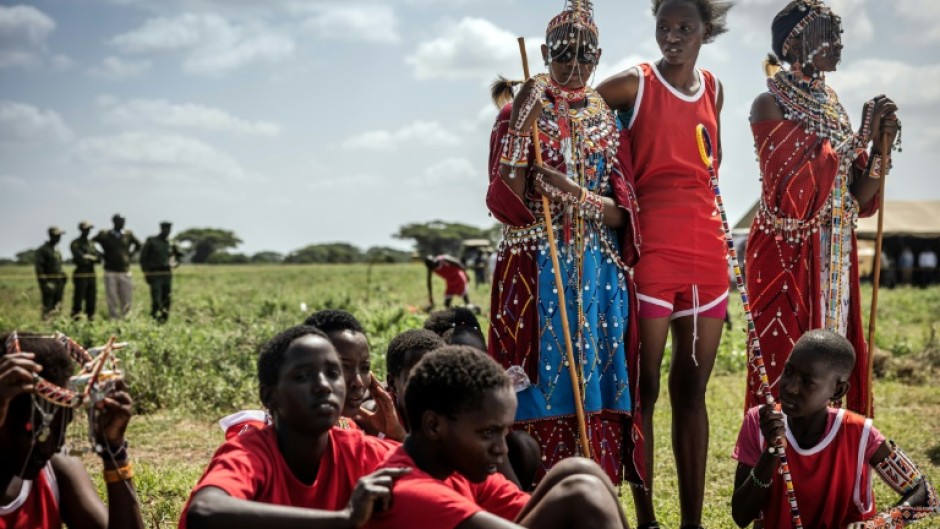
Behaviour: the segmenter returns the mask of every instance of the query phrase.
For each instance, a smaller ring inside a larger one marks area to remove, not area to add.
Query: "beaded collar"
[[[806,79],[791,71],[781,71],[768,79],[768,88],[784,111],[784,119],[799,122],[807,134],[813,133],[822,138],[828,139],[835,150],[840,151],[854,146],[856,135],[852,129],[849,117],[834,91],[829,88],[822,79]],[[867,127],[870,120],[865,120],[862,127]],[[862,135],[867,137],[867,128]]]

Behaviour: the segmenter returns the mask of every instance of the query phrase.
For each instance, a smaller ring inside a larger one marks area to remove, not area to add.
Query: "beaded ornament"
[[[64,408],[72,410],[87,406],[89,423],[89,439],[94,443],[93,429],[94,429],[96,408],[94,404],[104,399],[114,388],[116,383],[123,379],[123,373],[118,367],[118,360],[114,357],[113,352],[126,346],[126,343],[117,343],[115,337],[111,337],[106,345],[94,348],[88,351],[64,334],[58,332],[51,336],[27,337],[52,339],[65,347],[70,357],[80,368],[79,373],[69,378],[67,387],[61,387],[43,378],[38,374],[34,374],[33,408],[40,415],[39,427],[31,427],[35,442],[45,442],[50,434],[52,421],[55,414],[55,408]],[[22,352],[19,335],[15,330],[8,337],[5,344],[6,354]],[[103,453],[104,447],[95,444],[95,452]]]

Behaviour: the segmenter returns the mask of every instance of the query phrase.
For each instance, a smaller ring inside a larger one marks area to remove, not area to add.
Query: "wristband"
[[[134,475],[133,467],[132,463],[128,462],[126,464],[115,469],[105,469],[103,472],[104,481],[109,484],[123,482],[132,479]]]
[[[116,448],[104,443],[95,443],[94,450],[104,462],[120,462],[128,460],[127,446],[128,448],[128,443],[126,440]]]
[[[753,466],[750,471],[749,476],[752,482],[758,487],[764,489],[769,489],[772,484],[772,480],[765,482],[761,481],[756,475]]]

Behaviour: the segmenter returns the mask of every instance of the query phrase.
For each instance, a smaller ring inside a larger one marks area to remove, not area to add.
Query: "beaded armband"
[[[762,489],[769,489],[772,485],[772,481],[765,482],[761,480],[757,477],[753,467],[752,467],[750,471],[749,476],[752,482],[758,487]]]
[[[879,154],[880,155],[872,155],[870,158],[868,173],[869,177],[873,179],[880,179],[884,175],[885,165],[883,156]],[[888,164],[890,166],[890,158]]]
[[[883,481],[898,493],[903,496],[913,490],[924,477],[917,467],[893,441],[889,441],[891,452],[883,461],[877,464],[876,470]]]
[[[503,141],[503,146],[500,158],[500,164],[512,168],[523,168],[528,166],[528,151],[532,144],[531,136],[516,130],[509,129],[508,134]],[[512,173],[509,177],[515,177]]]

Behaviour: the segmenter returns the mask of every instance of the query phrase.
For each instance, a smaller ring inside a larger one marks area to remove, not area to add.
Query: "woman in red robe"
[[[772,26],[774,55],[767,62],[769,91],[758,96],[753,103],[750,119],[761,170],[762,191],[758,210],[750,232],[745,259],[748,292],[772,392],[778,396],[778,383],[785,363],[796,340],[809,329],[826,328],[847,337],[856,349],[857,359],[846,398],[849,409],[866,414],[871,392],[867,378],[868,351],[864,339],[861,317],[857,249],[854,227],[858,216],[871,216],[880,205],[879,180],[890,160],[881,151],[881,139],[887,136],[892,145],[898,136],[897,106],[886,96],[877,96],[863,106],[863,121],[858,131],[854,131],[836,93],[825,83],[825,72],[834,71],[841,59],[841,19],[819,0],[796,0],[787,5],[775,18]],[[753,363],[749,363],[746,409],[762,403],[761,382]],[[777,58],[790,65],[783,70]]]

